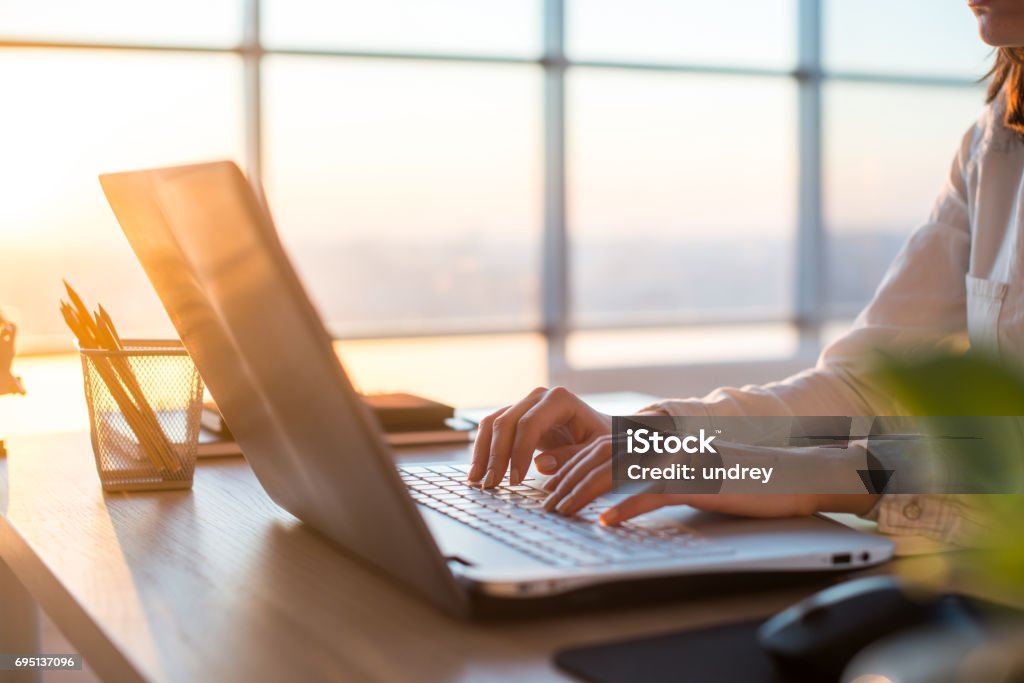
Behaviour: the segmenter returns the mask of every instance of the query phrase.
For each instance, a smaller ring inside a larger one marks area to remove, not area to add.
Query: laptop
[[[663,509],[613,529],[594,523],[606,500],[598,500],[571,519],[541,510],[544,493],[534,479],[485,491],[465,483],[468,465],[441,463],[399,467],[375,420],[353,387],[335,353],[331,339],[282,247],[269,213],[235,163],[226,161],[102,175],[100,181],[116,217],[261,485],[281,508],[431,603],[452,614],[468,615],[480,599],[517,601],[560,595],[584,589],[667,577],[682,582],[708,575],[829,571],[865,567],[891,558],[892,543],[821,517],[771,520],[738,519],[683,507]]]

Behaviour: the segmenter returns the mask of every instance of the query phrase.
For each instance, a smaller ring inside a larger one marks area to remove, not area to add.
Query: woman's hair
[[[988,103],[994,102],[1001,92],[1005,102],[1004,126],[1024,136],[1024,48],[1004,48],[998,48],[996,62],[988,75],[990,79],[987,95]]]

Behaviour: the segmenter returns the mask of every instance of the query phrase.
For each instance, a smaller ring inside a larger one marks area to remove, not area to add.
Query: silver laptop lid
[[[230,161],[103,175],[100,182],[117,219],[261,484],[276,503],[351,551],[393,575],[448,611],[464,613],[466,602],[399,477],[373,417],[353,389],[332,348],[331,340],[280,244],[271,219],[238,167]]]

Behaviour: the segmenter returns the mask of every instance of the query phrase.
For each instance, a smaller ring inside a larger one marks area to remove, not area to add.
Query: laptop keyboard
[[[614,502],[607,497],[598,498],[571,518],[545,511],[542,506],[547,492],[525,485],[503,484],[485,491],[466,482],[469,465],[405,466],[399,468],[399,473],[416,502],[474,528],[540,561],[556,566],[585,566],[645,562],[674,558],[731,553],[731,548],[704,538],[692,530],[676,524],[663,526],[627,522],[615,527],[605,527],[597,523],[599,513]]]

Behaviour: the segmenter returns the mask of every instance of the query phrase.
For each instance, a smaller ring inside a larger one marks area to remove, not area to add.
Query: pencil
[[[162,468],[162,462],[155,447],[149,444],[150,440],[134,405],[121,388],[117,379],[113,376],[112,371],[101,359],[94,359],[92,366],[100,376],[133,431],[143,446],[143,450],[157,468]],[[81,348],[87,349],[95,346],[91,335],[74,316],[73,310],[70,305],[61,301],[61,312],[67,324],[78,339]]]
[[[129,366],[121,359],[94,357],[92,364],[111,394],[146,454],[158,469],[181,470],[181,464],[161,428],[158,420],[145,398]],[[104,332],[88,313],[81,299],[73,289],[64,282],[74,306],[61,301],[61,312],[66,322],[79,341],[82,348],[116,350],[110,348],[109,332]]]
[[[144,421],[154,433],[161,454],[167,462],[167,466],[174,471],[181,470],[181,463],[172,446],[167,439],[156,413],[151,406],[131,367],[129,360],[123,357],[109,359],[122,382],[128,390],[141,414]],[[122,351],[122,346],[109,318],[97,313],[94,318],[100,346],[112,351]]]
[[[123,358],[109,359],[115,373],[128,391],[141,416],[143,425],[150,431],[157,454],[165,462],[165,466],[174,471],[181,470],[181,464],[172,446],[166,438],[155,411],[152,409],[127,360]],[[95,320],[90,314],[84,302],[67,281],[63,280],[65,288],[78,314],[77,317],[84,328],[88,330],[97,347],[113,351],[121,351],[120,338],[115,329],[111,319],[100,306],[101,314],[97,314]]]

